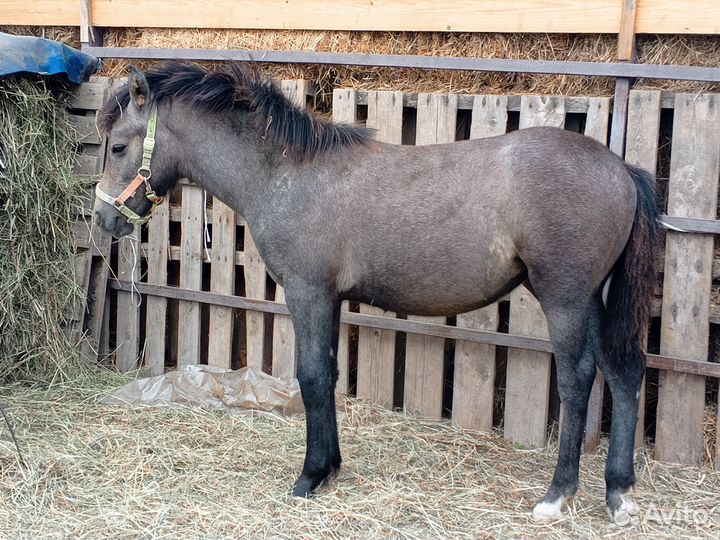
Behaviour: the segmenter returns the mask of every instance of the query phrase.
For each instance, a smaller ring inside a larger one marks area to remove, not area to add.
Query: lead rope
[[[132,255],[132,268],[130,276],[131,291],[130,289],[131,299],[135,308],[139,308],[142,304],[142,296],[136,285],[136,271],[138,267],[139,260],[137,251],[136,242],[139,243],[139,239],[133,235],[129,235],[125,237],[130,243]],[[137,294],[138,300],[137,304],[135,304],[135,294]]]
[[[203,189],[204,202],[203,206],[204,214],[204,249],[207,260],[210,264],[212,262],[211,259],[208,248],[208,244],[211,242],[211,238],[208,225],[207,200],[207,192]]]

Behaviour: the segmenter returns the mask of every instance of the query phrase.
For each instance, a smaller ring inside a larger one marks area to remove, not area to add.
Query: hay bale
[[[86,185],[72,173],[77,143],[77,137],[63,102],[54,96],[45,82],[11,78],[0,81],[0,381],[21,378],[55,378],[67,374],[68,362],[77,362],[77,354],[62,332],[61,323],[81,293],[75,279],[73,223],[82,212]]]

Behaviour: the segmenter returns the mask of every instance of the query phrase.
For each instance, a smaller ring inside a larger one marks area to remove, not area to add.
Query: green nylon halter
[[[103,201],[114,206],[127,220],[131,224],[143,224],[149,221],[153,216],[155,207],[162,202],[162,197],[158,196],[152,188],[149,181],[152,174],[151,167],[151,162],[155,144],[155,136],[157,121],[157,109],[154,104],[151,109],[150,117],[147,124],[146,135],[143,142],[143,153],[141,165],[138,170],[137,176],[125,190],[117,197],[113,197],[106,193],[97,184],[96,189],[96,195]],[[125,201],[133,195],[141,183],[145,183],[146,196],[153,204],[152,211],[150,215],[142,217],[125,205]]]

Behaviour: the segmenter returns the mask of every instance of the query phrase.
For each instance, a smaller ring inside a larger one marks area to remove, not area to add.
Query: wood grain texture
[[[717,209],[718,179],[720,172],[720,96],[711,94],[680,94],[676,95],[670,174],[668,189],[668,214],[709,219],[715,217]],[[714,241],[711,235],[690,235],[667,231],[660,350],[662,354],[698,360],[707,360],[709,341],[709,307]],[[704,438],[703,428],[705,379],[697,376],[660,372],[657,416],[656,457],[661,460],[699,465],[702,461]]]
[[[637,0],[622,0],[620,24],[618,35],[618,51],[617,58],[621,61],[631,61],[635,53],[635,23],[637,12]]]
[[[235,211],[218,199],[214,199],[213,204],[212,246],[213,250],[211,261],[211,291],[229,295],[233,295],[235,291],[235,262],[236,226]],[[222,306],[211,306],[209,312],[208,364],[214,366],[230,369],[232,365],[232,344],[234,313],[232,309]]]
[[[404,407],[409,413],[435,418],[441,418],[442,412],[444,377],[444,339],[425,336],[407,335],[406,342],[405,374],[404,389]],[[457,122],[457,96],[441,94],[418,94],[416,129],[416,146],[454,142]],[[438,324],[446,324],[446,317],[430,317],[408,316],[408,320],[422,321]]]
[[[453,386],[452,421],[453,425],[465,429],[488,431],[492,429],[495,388],[496,346],[457,340],[455,347]],[[472,110],[470,139],[500,135],[506,132],[508,115],[507,111],[508,101],[507,96],[486,95],[474,97]],[[498,304],[494,303],[486,307],[472,312],[458,315],[456,321],[457,327],[497,331],[499,320]]]
[[[631,90],[629,94],[628,107],[628,117],[626,133],[625,158],[628,163],[642,168],[650,172],[654,175],[656,171],[659,140],[661,105],[661,92],[657,90]],[[635,442],[635,447],[640,448],[645,445],[646,379],[643,378],[640,394]]]
[[[138,293],[132,292],[118,292],[117,302],[116,351],[115,359],[116,367],[119,371],[131,371],[139,368],[140,352],[139,333],[140,327],[140,297]],[[140,281],[140,257],[138,241],[135,239],[140,237],[140,227],[136,226],[133,236],[121,238],[118,242],[118,278],[130,281]]]
[[[244,262],[245,294],[247,298],[252,299],[265,300],[267,283],[266,268],[254,242],[247,226],[244,226]],[[262,370],[265,351],[265,315],[261,312],[249,310],[245,312],[246,322],[246,365],[258,370]]]
[[[627,115],[628,101],[630,86],[630,79],[626,78],[617,78],[615,82],[615,87],[613,99],[613,109],[609,149],[618,156],[623,157],[626,135]]]
[[[357,397],[366,398],[387,408],[392,408],[394,397],[395,367],[395,345],[396,335],[394,331],[375,329],[361,326],[359,329],[358,340]],[[397,144],[402,143],[403,101],[403,92],[371,91],[367,93],[368,105],[367,127],[374,129],[376,138],[380,141]],[[396,314],[371,306],[360,304],[360,314],[393,317]]]
[[[180,286],[189,289],[202,290],[203,231],[204,196],[202,188],[192,185],[183,185],[182,190],[182,222],[181,243],[182,249],[180,263]],[[200,348],[201,316],[200,303],[183,301],[179,305],[178,364],[183,365],[200,363]]]
[[[155,217],[148,223],[148,245],[147,249],[148,283],[155,285],[167,285],[167,274],[169,243],[169,197],[155,209]],[[147,299],[146,333],[147,339],[145,358],[145,363],[150,376],[160,375],[164,372],[165,362],[167,314],[167,299],[150,296]]]
[[[334,122],[353,124],[357,122],[357,91],[350,89],[335,89],[333,92],[333,103],[332,118]],[[337,356],[338,372],[338,379],[335,390],[337,395],[347,395],[349,390],[350,382],[349,349],[349,328],[347,324],[340,324]],[[343,301],[341,305],[341,312],[349,312],[349,301]]]
[[[522,32],[618,32],[620,13],[618,2],[614,0],[587,0],[580,5],[574,0],[517,0],[510,4],[501,0],[424,0],[411,2],[396,0],[337,0],[333,2],[322,0],[266,0],[262,3],[246,0],[218,4],[210,1],[181,1],[159,0],[149,3],[138,0],[94,0],[93,5],[93,23],[97,26],[124,26],[224,28],[306,29],[327,30]]]
[[[508,350],[504,435],[509,440],[530,447],[544,445],[546,437],[550,391],[551,354],[512,349]],[[523,285],[511,292],[509,329],[511,333],[543,338],[548,338],[547,323],[539,303]],[[519,125],[521,129],[533,126],[548,126],[563,127],[565,118],[564,98],[554,97],[523,96],[522,100]]]

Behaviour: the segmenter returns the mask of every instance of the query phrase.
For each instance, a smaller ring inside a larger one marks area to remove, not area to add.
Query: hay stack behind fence
[[[73,174],[73,163],[78,139],[67,115],[65,104],[53,95],[46,82],[11,78],[0,80],[0,381],[21,378],[34,378],[52,379],[67,374],[68,362],[77,362],[77,353],[62,331],[63,318],[82,293],[75,281],[73,224],[82,211],[86,185]]]

